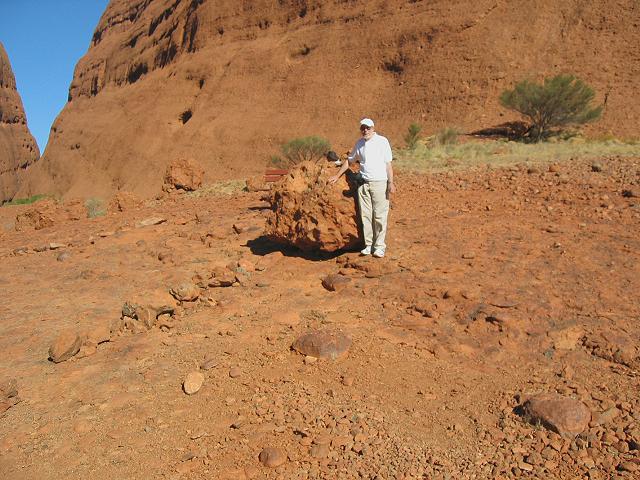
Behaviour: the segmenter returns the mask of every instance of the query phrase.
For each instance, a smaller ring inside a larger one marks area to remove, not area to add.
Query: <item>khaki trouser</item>
[[[387,195],[387,180],[377,181],[367,182],[358,187],[358,196],[365,246],[373,246],[373,250],[386,249],[385,240],[387,225],[387,219],[389,208],[389,201]]]

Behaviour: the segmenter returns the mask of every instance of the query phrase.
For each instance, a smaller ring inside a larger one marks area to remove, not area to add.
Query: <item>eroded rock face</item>
[[[372,10],[370,2],[321,1],[317,2],[258,0],[246,3],[235,0],[112,0],[98,23],[88,53],[79,61],[69,91],[69,103],[55,122],[43,160],[31,170],[20,196],[44,192],[76,197],[106,197],[118,190],[130,191],[143,199],[155,196],[162,187],[162,177],[169,162],[182,156],[196,159],[205,169],[208,180],[245,178],[264,173],[265,162],[284,141],[308,134],[321,134],[340,150],[351,147],[357,136],[357,121],[370,115],[394,147],[400,146],[408,124],[423,120],[430,125],[458,125],[469,132],[507,121],[497,95],[521,77],[521,72],[547,72],[551,64],[587,80],[601,97],[614,85],[607,100],[607,114],[591,128],[625,137],[638,137],[640,106],[633,101],[637,83],[637,27],[627,20],[634,15],[634,0],[614,2],[595,0],[578,9],[565,2],[540,1],[533,16],[493,0],[466,0],[458,2],[415,2],[388,0]],[[516,53],[525,51],[537,53],[525,56]]]
[[[328,184],[328,178],[336,172],[335,167],[323,163],[303,162],[297,166],[273,188],[270,194],[271,211],[267,219],[265,233],[275,241],[294,246],[304,251],[320,250],[330,252],[342,249],[352,249],[360,246],[356,218],[356,201],[352,190],[347,183],[344,176],[335,184]]]
[[[16,87],[15,79],[8,56],[1,42],[0,44],[0,204],[13,198],[18,189],[19,175],[22,170],[37,161],[39,157],[39,149],[27,126],[26,117],[21,99]]]

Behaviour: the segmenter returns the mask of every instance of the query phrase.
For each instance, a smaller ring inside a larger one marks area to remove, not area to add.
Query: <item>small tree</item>
[[[295,165],[303,161],[316,161],[325,156],[328,151],[331,150],[331,146],[327,139],[315,136],[309,136],[291,140],[282,146],[282,154],[284,158],[290,166]]]
[[[422,126],[416,123],[411,123],[404,138],[406,145],[408,149],[413,150],[416,148],[422,128]]]
[[[542,85],[529,80],[525,80],[516,84],[513,90],[505,90],[500,97],[501,105],[512,110],[519,112],[531,122],[530,137],[535,143],[549,136],[554,128],[566,126],[572,124],[584,124],[598,119],[602,111],[602,106],[593,107],[591,103],[595,96],[594,91],[584,82],[572,75],[558,75],[551,78],[546,78]]]

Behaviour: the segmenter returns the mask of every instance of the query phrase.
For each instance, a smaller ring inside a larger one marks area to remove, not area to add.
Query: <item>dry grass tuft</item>
[[[595,160],[610,156],[631,157],[640,157],[640,142],[635,139],[630,140],[604,139],[591,140],[580,137],[575,137],[570,139],[531,144],[503,140],[485,141],[468,141],[464,143],[443,145],[429,139],[422,141],[412,150],[399,150],[394,152],[394,164],[400,169],[419,172],[451,170],[482,166],[508,166],[521,163],[533,165],[567,161],[578,158]]]

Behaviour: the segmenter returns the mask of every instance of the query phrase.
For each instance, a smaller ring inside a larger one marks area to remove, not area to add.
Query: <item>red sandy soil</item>
[[[397,174],[399,191],[392,203],[387,258],[378,260],[347,253],[334,256],[302,256],[294,250],[281,250],[261,237],[267,206],[256,192],[225,197],[170,195],[136,208],[94,219],[60,220],[42,230],[11,231],[14,215],[31,207],[1,207],[0,380],[16,378],[20,400],[0,417],[0,478],[29,479],[91,478],[288,479],[304,478],[351,479],[638,478],[640,411],[639,387],[640,247],[639,160],[603,159],[595,168],[587,162],[427,175]],[[61,331],[95,330],[119,321],[124,302],[167,295],[170,288],[226,264],[238,270],[235,286],[198,289],[200,299],[179,305],[174,326],[112,336],[91,355],[55,364],[47,359],[49,346]],[[583,400],[594,416],[588,428],[575,439],[565,439],[541,426],[528,425],[516,410],[528,395],[553,391]],[[334,361],[303,357],[290,348],[295,339],[311,329],[339,330],[353,339],[348,354]],[[274,468],[263,467],[258,458],[264,447],[281,448],[285,462]],[[203,387],[193,395],[183,393],[182,383],[188,373],[198,370],[205,375]],[[336,273],[351,279],[341,291],[331,292],[322,287],[323,277]],[[136,228],[140,220],[162,216],[166,223]],[[67,246],[35,252],[53,241]]]

